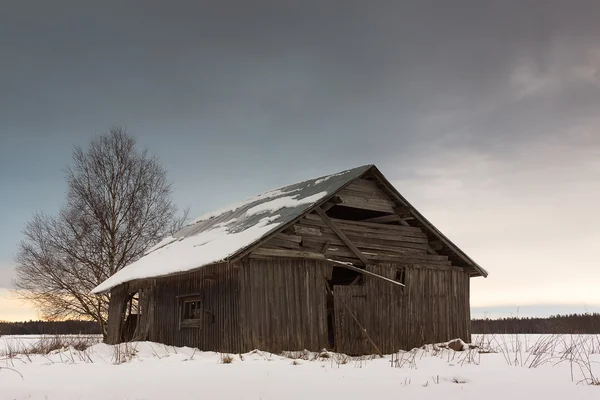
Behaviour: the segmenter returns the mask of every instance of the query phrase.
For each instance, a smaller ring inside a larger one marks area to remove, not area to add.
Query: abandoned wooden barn
[[[442,234],[397,191],[375,166],[370,165],[272,190],[233,206],[204,215],[152,249],[142,258],[118,272],[96,288],[95,293],[111,292],[107,341],[112,344],[130,340],[148,340],[173,345],[227,352],[245,352],[256,348],[268,351],[333,349],[347,354],[385,353],[458,337],[470,341],[469,281],[471,277],[486,276],[486,272]]]

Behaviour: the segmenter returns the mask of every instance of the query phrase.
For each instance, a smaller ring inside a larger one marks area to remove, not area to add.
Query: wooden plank
[[[293,235],[289,235],[282,233],[278,233],[274,235],[274,239],[275,238],[282,240],[293,241],[291,242],[301,243],[302,238],[299,236]]]
[[[451,266],[451,261],[443,261],[431,260],[415,257],[405,256],[398,254],[393,254],[377,253],[366,251],[362,251],[362,254],[372,263],[380,261],[388,262],[413,263],[427,265],[434,267]],[[328,257],[335,256],[340,256],[348,258],[355,258],[354,253],[344,246],[330,246],[327,252]]]
[[[361,236],[366,235],[370,235],[367,237],[379,238],[387,240],[402,242],[415,243],[426,245],[428,244],[427,238],[414,236],[400,235],[396,232],[383,230],[384,229],[378,230],[358,227],[344,224],[337,224],[346,234],[351,235]]]
[[[325,305],[326,282],[323,278],[326,269],[331,268],[331,264],[325,261],[286,259],[254,260],[250,259],[247,266],[251,269],[248,274],[249,284],[246,285],[244,303],[249,303],[252,311],[248,315],[247,329],[251,331],[251,340],[248,345],[251,349],[258,348],[277,353],[291,349],[321,349],[327,346],[327,309]]]
[[[384,252],[400,254],[411,254],[407,253],[406,249],[400,248],[397,246],[392,246],[383,244],[375,243],[371,243],[367,241],[360,241],[354,240],[354,242],[360,249],[375,250],[380,250]],[[432,257],[430,256],[432,260],[446,261],[449,259],[445,256],[438,256]]]
[[[377,244],[385,246],[389,246],[395,248],[394,252],[402,254],[426,254],[426,248],[424,244],[417,244],[409,242],[405,242],[393,239],[381,238],[375,235],[361,234],[349,231],[346,231],[346,236],[355,243],[357,247],[374,248],[371,244]],[[313,241],[318,241],[323,244],[328,240],[330,240],[332,245],[345,245],[345,243],[330,229],[327,227],[323,234],[319,236],[303,235],[303,245],[306,240]],[[446,256],[437,256],[441,258]],[[361,243],[360,247],[357,243]]]
[[[375,203],[389,206],[393,208],[396,207],[396,203],[386,195],[382,190],[376,190],[369,192],[351,190],[348,187],[337,192],[338,195],[356,197],[360,198],[366,201],[369,200]]]
[[[361,252],[343,232],[336,225],[326,214],[319,206],[315,210],[317,213],[339,237],[355,254],[361,261],[365,265],[369,264],[364,255]]]
[[[321,260],[325,260],[326,258],[323,254],[315,252],[302,251],[288,250],[270,249],[266,248],[258,248],[253,251],[250,255],[251,258],[264,257],[271,257],[294,258],[314,259]]]
[[[354,190],[366,191],[381,190],[377,184],[376,182],[370,180],[364,179],[357,179],[347,186],[347,188]]]
[[[408,226],[390,225],[385,225],[381,224],[362,221],[354,221],[331,218],[336,223],[340,223],[357,226],[368,227],[378,229],[387,229],[402,232],[410,232],[419,233],[425,235],[421,228],[417,227]],[[307,214],[304,218],[319,221],[318,215],[312,214]]]
[[[413,241],[403,240],[404,237],[400,237],[387,235],[383,235],[365,232],[351,231],[346,231],[346,235],[353,240],[374,239],[383,240],[397,244],[399,246],[416,249],[426,250],[429,245],[422,243],[414,243]]]
[[[382,200],[372,199],[374,200],[364,198],[345,195],[339,193],[338,197],[343,201],[338,206],[343,206],[362,209],[375,211],[386,212],[391,214],[394,213],[393,206],[385,204],[381,204]]]
[[[388,225],[384,225],[379,229],[358,226],[344,223],[345,222],[335,222],[347,235],[354,234],[368,233],[376,236],[379,235],[383,238],[394,241],[407,241],[427,244],[427,237],[422,232],[406,232],[391,230],[384,228]],[[296,223],[303,226],[314,227],[320,227],[324,233],[331,229],[321,220],[304,219]],[[409,238],[415,238],[418,240],[412,240]]]
[[[388,215],[377,217],[371,218],[360,221],[361,222],[381,223],[396,222],[397,222],[403,219],[397,214],[390,214],[392,215]]]
[[[370,234],[372,238],[377,238],[394,241],[410,242],[415,243],[427,244],[427,239],[425,235],[421,233],[404,232],[392,231],[394,230],[368,228],[345,224],[346,223],[336,223],[340,229],[341,229],[348,235],[353,235]],[[297,225],[308,227],[319,227],[324,234],[332,230],[323,221],[318,221],[305,219],[298,222]],[[311,233],[300,235],[301,236],[306,236]]]
[[[109,311],[107,327],[107,338],[106,340],[108,344],[117,344],[121,342],[121,335],[123,327],[123,320],[127,296],[127,284],[122,284],[111,289],[111,295],[109,303]]]
[[[300,243],[277,239],[279,238],[272,238],[263,245],[265,246],[272,247],[270,246],[280,247],[286,249],[295,249],[299,250],[300,248]]]
[[[365,199],[370,199],[383,201],[390,205],[390,206],[395,207],[396,205],[393,200],[382,191],[380,190],[375,190],[371,192],[358,191],[347,188],[336,192],[339,194],[362,198]]]
[[[368,259],[370,254],[376,254],[385,256],[389,259],[400,260],[410,259],[412,262],[429,263],[437,265],[451,265],[451,261],[449,261],[447,256],[439,255],[430,255],[424,252],[418,253],[403,250],[395,247],[359,242],[355,240],[353,242]],[[310,249],[310,251],[316,251],[321,249],[325,246],[320,238],[312,238],[307,237],[303,241],[302,249]],[[328,254],[340,254],[339,250],[353,254],[349,248],[340,240],[326,242],[329,249]]]
[[[381,230],[380,229],[392,231],[399,235],[405,235],[421,237],[426,237],[426,235],[420,228],[407,225],[394,225],[375,223],[365,222],[361,221],[339,220],[335,219],[334,221],[337,223],[342,223],[346,225],[351,226]],[[401,223],[405,221],[400,221]]]
[[[299,224],[295,224],[293,227],[294,232],[298,235],[306,235],[321,236],[322,233],[320,229],[318,228],[311,227],[305,226]]]

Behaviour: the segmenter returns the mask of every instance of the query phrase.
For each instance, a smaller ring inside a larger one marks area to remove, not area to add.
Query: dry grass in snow
[[[190,348],[179,348],[148,342],[129,343],[113,346],[97,343],[87,347],[81,342],[78,350],[72,345],[55,348],[62,338],[41,338],[39,343],[20,343],[20,338],[0,337],[0,399],[189,399],[194,398],[227,399],[318,399],[343,398],[347,400],[370,398],[452,399],[529,399],[533,396],[548,400],[565,398],[600,399],[600,386],[595,386],[600,372],[600,342],[598,336],[496,335],[491,336],[475,336],[473,344],[464,351],[454,351],[446,344],[429,345],[422,348],[383,357],[375,356],[355,357],[324,351],[316,353],[307,351],[287,352],[277,355],[256,350],[245,354],[204,352]]]

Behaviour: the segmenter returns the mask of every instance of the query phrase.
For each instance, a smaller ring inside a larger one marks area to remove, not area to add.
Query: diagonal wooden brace
[[[336,234],[346,245],[359,259],[365,266],[369,263],[367,259],[364,255],[344,233],[326,214],[320,207],[316,207],[315,210],[317,213],[323,220]]]

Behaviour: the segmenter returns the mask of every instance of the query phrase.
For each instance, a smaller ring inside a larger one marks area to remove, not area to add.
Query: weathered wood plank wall
[[[109,336],[110,343],[117,343],[119,339],[113,341],[113,336],[118,337],[120,328],[117,315],[122,315],[122,299],[128,293],[139,292],[141,313],[136,334],[148,340],[176,346],[190,346],[205,350],[229,352],[238,352],[244,349],[241,339],[239,321],[239,295],[240,291],[239,268],[222,262],[190,273],[161,278],[133,281],[115,288],[111,293],[111,298],[116,294],[115,301],[111,300],[111,308],[109,312],[109,330],[114,333]],[[199,294],[203,304],[204,316],[202,328],[179,328],[180,296]]]
[[[318,350],[328,346],[326,280],[331,277],[331,266],[326,263],[312,260],[264,259],[250,259],[243,264],[230,265],[224,264],[207,267],[191,273],[150,280],[137,280],[113,289],[113,293],[117,294],[111,314],[115,316],[112,323],[115,337],[111,343],[119,343],[118,305],[122,311],[127,293],[139,292],[141,308],[140,322],[136,334],[144,334],[144,339],[170,345],[197,347],[202,350],[230,352],[245,352],[256,348],[275,352],[308,349]],[[202,328],[179,328],[180,296],[199,294],[203,302],[205,316]]]
[[[374,263],[385,262],[406,262],[427,265],[451,266],[447,256],[428,254],[428,245],[427,238],[420,228],[385,224],[332,219],[349,240],[350,239],[369,261]],[[274,249],[288,249],[321,253],[323,249],[327,256],[336,260],[353,262],[359,261],[354,253],[317,214],[308,214],[291,228],[288,230],[288,234],[279,234],[265,243],[262,247]]]
[[[202,349],[229,352],[247,351],[257,348],[274,352],[305,349],[318,350],[328,346],[326,279],[331,279],[331,266],[323,262],[311,260],[269,259],[250,259],[242,266],[217,265],[190,274],[156,279],[153,286],[146,281],[131,282],[128,292],[140,291],[142,311],[139,328],[149,340],[177,346],[192,346]],[[397,268],[405,268],[406,288],[401,288],[375,278],[365,277],[365,286],[334,286],[335,302],[335,350],[349,354],[373,353],[373,346],[367,341],[349,309],[382,352],[386,353],[459,337],[466,341],[470,340],[469,275],[460,268],[426,268],[390,263],[367,266],[370,271],[394,280]],[[203,329],[179,328],[179,296],[200,293],[206,314]],[[120,340],[118,314],[123,311],[126,294],[123,285],[113,289],[109,319],[108,343],[116,343]]]
[[[183,275],[157,279],[155,290],[155,305],[154,328],[150,335],[150,340],[177,346],[190,346],[205,350],[229,352],[238,352],[243,350],[240,334],[239,323],[239,294],[240,290],[239,269],[235,266],[224,263],[200,269],[195,272]],[[179,296],[199,294],[203,302],[204,314],[203,328],[179,328]]]
[[[401,288],[377,279],[366,277],[365,286],[335,286],[336,334],[336,350],[348,354],[356,354],[375,353],[373,347],[361,332],[358,325],[349,314],[347,307],[351,310],[372,340],[383,353],[389,353],[402,349],[407,350],[424,344],[445,341],[457,337],[470,342],[468,275],[460,269],[406,268],[406,288]],[[368,270],[394,280],[396,270],[400,265],[389,264],[368,266]]]
[[[373,354],[377,352],[365,334],[363,328],[367,329],[367,334],[374,329],[378,322],[372,319],[377,317],[369,307],[367,288],[364,286],[334,286],[334,313],[335,347],[336,351],[344,352],[347,354]]]
[[[247,351],[256,348],[273,352],[288,350],[300,350],[304,349],[319,350],[328,346],[327,326],[326,281],[331,275],[331,267],[327,263],[312,260],[284,259],[248,259],[240,270],[241,276],[240,321],[242,340]]]

